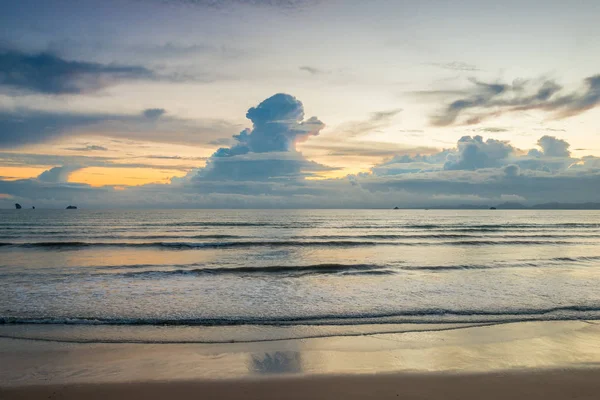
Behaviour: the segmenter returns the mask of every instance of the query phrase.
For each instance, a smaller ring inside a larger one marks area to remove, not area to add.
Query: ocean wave
[[[324,263],[300,265],[276,265],[242,266],[235,264],[228,267],[220,263],[218,267],[208,264],[201,263],[179,264],[151,264],[143,263],[139,264],[74,266],[65,271],[52,269],[46,271],[26,272],[16,269],[4,270],[0,268],[0,278],[18,278],[29,279],[33,278],[54,279],[73,278],[77,276],[102,277],[106,279],[121,278],[153,278],[162,279],[171,276],[192,276],[243,275],[247,276],[258,275],[267,275],[287,277],[301,277],[313,275],[337,275],[341,276],[354,275],[392,275],[404,272],[423,272],[438,273],[458,271],[524,268],[584,267],[588,264],[595,267],[600,260],[600,256],[572,256],[534,259],[521,259],[503,262],[491,262],[484,264],[412,265],[404,261],[398,261],[391,263],[361,264]]]
[[[468,234],[466,233],[436,233],[426,234],[413,234],[409,233],[405,234],[383,234],[331,235],[295,236],[290,238],[297,239],[361,239],[464,239],[471,238],[475,239],[479,238],[494,239],[538,239],[549,238],[562,239],[571,238],[575,239],[582,238],[600,238],[600,234],[566,234],[562,233],[552,234],[545,233],[541,234],[508,234],[504,233],[496,235]]]
[[[502,245],[506,246],[513,245],[580,245],[595,244],[595,242],[585,242],[562,240],[503,240],[499,237],[499,240],[463,240],[426,242],[404,241],[373,241],[361,240],[349,241],[345,240],[313,241],[276,240],[240,241],[210,242],[91,242],[71,241],[37,242],[18,243],[12,242],[0,242],[0,246],[4,247],[25,248],[34,248],[52,250],[69,250],[96,247],[147,248],[153,248],[177,250],[234,248],[269,247],[360,247],[381,245],[386,246],[491,246]]]
[[[226,221],[187,221],[177,222],[167,221],[163,222],[133,223],[125,225],[106,223],[94,220],[89,222],[40,222],[33,223],[17,222],[0,223],[0,230],[60,229],[58,228],[76,229],[99,228],[129,230],[137,230],[147,228],[174,228],[189,227],[224,228],[233,227],[284,228],[288,229],[299,228],[320,228],[324,226],[323,222],[317,221],[301,222],[297,221],[291,222],[282,222],[272,221],[268,222]],[[458,230],[488,231],[519,229],[538,229],[542,230],[553,229],[600,229],[600,223],[573,223],[509,223],[487,224],[440,223],[430,224],[408,223],[401,221],[391,223],[389,222],[379,224],[367,223],[356,223],[348,225],[340,224],[326,224],[328,228],[347,229],[398,229],[396,228],[419,230]]]
[[[574,262],[589,261],[593,261],[600,260],[600,256],[580,256],[578,257],[558,257],[552,258],[549,260],[554,261],[561,261]]]
[[[316,265],[294,266],[248,266],[244,267],[212,268],[179,269],[169,270],[149,270],[123,273],[122,276],[130,277],[151,276],[186,275],[219,275],[230,274],[234,275],[243,274],[279,274],[291,276],[298,275],[310,275],[333,274],[376,274],[378,275],[395,273],[383,266],[378,265],[358,264],[314,264]]]
[[[322,314],[318,315],[265,317],[249,316],[205,317],[126,318],[86,317],[77,316],[67,317],[34,317],[0,316],[0,324],[32,324],[55,325],[129,325],[152,326],[228,326],[251,325],[281,326],[296,325],[343,325],[419,323],[479,323],[566,320],[600,319],[600,305],[569,305],[556,307],[535,309],[525,309],[489,310],[468,309],[462,310],[438,308],[408,310],[395,312],[377,313]]]
[[[278,274],[292,276],[298,276],[328,274],[353,275],[390,275],[399,273],[403,271],[414,271],[441,272],[450,271],[504,269],[515,268],[541,268],[558,265],[564,266],[565,262],[580,263],[600,260],[600,256],[585,256],[581,257],[566,257],[527,261],[526,260],[509,263],[444,265],[404,265],[400,263],[392,264],[328,264],[272,266],[216,267],[198,267],[197,263],[189,266],[182,265],[175,269],[156,269],[136,272],[136,271],[121,274],[128,277],[149,276],[189,275],[254,274]]]
[[[480,232],[479,234],[465,233],[392,234],[386,234],[324,235],[305,235],[287,236],[279,239],[294,240],[355,240],[396,240],[419,239],[479,239],[498,240],[547,239],[595,239],[600,238],[600,234],[567,234],[561,233],[551,234],[509,234],[487,235]],[[49,233],[35,233],[28,234],[0,235],[0,239],[19,239],[24,238],[42,240],[49,237],[56,241],[50,243],[57,243],[58,238],[66,243],[72,243],[81,238],[87,240],[138,240],[142,241],[155,240],[185,240],[200,239],[209,240],[213,239],[260,240],[261,238],[254,236],[248,236],[224,234],[196,234],[190,235],[178,234],[125,235],[84,233],[74,234],[61,234],[57,232]],[[11,243],[4,243],[5,246]]]
[[[2,239],[35,238],[43,239],[44,238],[50,237],[54,239],[72,239],[69,241],[65,241],[65,243],[74,243],[76,239],[83,238],[89,240],[94,239],[127,240],[153,240],[184,239],[242,239],[249,238],[246,236],[224,234],[209,234],[179,235],[154,234],[146,235],[125,235],[103,234],[84,233],[78,234],[42,233],[33,233],[31,234],[7,235],[0,235],[1,240]],[[50,242],[54,244],[58,242]]]

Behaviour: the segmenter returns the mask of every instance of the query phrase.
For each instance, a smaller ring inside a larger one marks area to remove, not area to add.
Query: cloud
[[[558,84],[552,80],[516,81],[511,84],[487,83],[471,79],[473,85],[464,97],[453,101],[439,114],[431,117],[431,123],[436,126],[446,126],[456,124],[476,124],[486,119],[508,113],[532,110],[546,111],[552,119],[562,119],[580,114],[597,106],[600,102],[600,74],[584,79],[583,86],[579,90],[568,93]]]
[[[66,183],[70,175],[74,172],[82,168],[81,166],[62,166],[58,167],[55,167],[45,171],[38,176],[37,179],[38,181],[46,183]]]
[[[104,64],[88,62],[65,60],[56,55],[48,53],[27,54],[16,50],[0,50],[0,88],[6,88],[23,92],[40,93],[57,95],[66,94],[79,94],[95,92],[123,81],[138,80],[148,80],[157,79],[156,74],[145,67],[113,64]]]
[[[87,126],[103,121],[122,117],[113,115],[89,114],[61,113],[21,109],[14,111],[0,111],[0,143],[0,148],[15,147],[28,144],[39,143],[51,140],[59,136],[70,133],[78,127]]]
[[[421,198],[423,202],[422,206],[436,204],[436,200],[430,197],[442,195],[469,196],[476,195],[486,204],[494,203],[507,195],[518,196],[525,199],[527,203],[539,203],[552,201],[563,202],[577,202],[596,201],[600,200],[597,193],[585,186],[600,183],[600,173],[592,171],[580,174],[567,171],[556,173],[551,173],[543,171],[517,170],[515,166],[511,167],[482,169],[474,171],[439,171],[381,177],[359,177],[358,182],[364,190],[383,192],[387,191],[397,193],[407,192]],[[456,199],[449,204],[457,204]]]
[[[307,159],[297,148],[298,143],[309,140],[304,146],[311,147],[324,128],[324,123],[315,117],[305,118],[303,104],[293,96],[279,93],[248,109],[246,115],[252,126],[233,136],[231,145],[222,147],[209,156],[205,167],[191,169],[187,166],[150,166],[156,168],[172,169],[188,167],[189,174],[182,178],[173,178],[170,184],[154,184],[137,187],[97,188],[68,182],[69,174],[78,169],[90,166],[129,167],[145,165],[135,163],[144,158],[183,160],[200,158],[153,154],[128,159],[103,157],[98,154],[59,156],[10,152],[0,153],[0,160],[5,166],[38,165],[49,169],[34,179],[0,180],[0,192],[12,198],[8,200],[0,198],[0,205],[12,206],[11,202],[35,203],[39,207],[54,206],[62,208],[68,203],[89,207],[184,207],[289,208],[294,207],[329,208],[455,205],[459,203],[496,204],[509,200],[530,203],[550,201],[570,202],[599,201],[597,188],[600,183],[600,164],[597,157],[572,158],[569,143],[563,139],[550,136],[541,136],[536,149],[520,150],[507,141],[466,135],[448,149],[403,149],[391,144],[380,143],[369,148],[365,142],[352,141],[331,147],[328,151],[344,154],[360,154],[360,148],[389,158],[373,167],[371,171],[336,179],[306,179],[335,169]],[[133,132],[146,132],[150,126],[155,133],[166,125],[175,135],[178,120],[158,107],[127,116],[107,115],[83,118],[86,130],[92,122],[95,134],[106,131],[109,136],[128,128]],[[387,124],[400,110],[385,110],[371,114],[366,122]],[[27,124],[31,116],[24,113],[18,123]],[[65,123],[59,119],[57,132],[64,132]],[[72,128],[72,132],[82,132],[79,120]]]
[[[89,167],[122,168],[145,168],[188,171],[197,168],[197,164],[166,165],[138,162],[137,160],[141,158],[158,158],[158,156],[130,157],[131,158],[95,156],[89,156],[57,155],[26,153],[7,152],[0,152],[0,166],[20,167],[24,166],[35,167],[41,167],[67,165],[72,166],[76,165],[82,168]],[[181,157],[179,159],[183,160],[204,161],[199,157],[187,158]],[[166,156],[160,157],[165,158]]]
[[[361,174],[342,179],[313,180],[213,181],[181,181],[174,184],[157,184],[119,190],[108,187],[97,188],[69,183],[43,183],[36,180],[0,181],[0,192],[28,204],[34,201],[36,207],[62,207],[69,203],[87,207],[185,208],[390,208],[394,206],[425,207],[465,203],[494,205],[510,199],[519,199],[527,204],[541,203],[551,201],[576,203],[599,200],[597,188],[600,183],[600,172],[591,170],[570,170],[554,173],[519,169],[503,167],[474,170],[442,170],[381,176],[370,174]],[[12,203],[0,200],[0,206],[12,208]]]
[[[310,137],[318,135],[325,125],[315,117],[304,120],[304,109],[302,103],[291,95],[279,93],[265,100],[258,105],[249,109],[246,116],[253,124],[253,128],[243,130],[240,134],[232,136],[236,142],[233,146],[220,148],[208,159],[206,167],[196,172],[194,179],[199,180],[261,180],[277,178],[297,178],[318,171],[330,170],[330,168],[305,159],[296,149],[296,144],[305,141]]]
[[[386,121],[394,117],[398,114],[404,110],[400,108],[396,109],[388,110],[376,112],[372,113],[371,117],[369,121],[373,122]]]
[[[570,152],[569,150],[570,144],[564,140],[551,136],[545,135],[539,139],[537,143],[542,149],[543,155],[551,157],[570,157]]]
[[[566,130],[565,129],[547,128],[538,128],[534,130],[542,131],[559,132],[566,132]]]
[[[302,103],[292,96],[285,94],[276,94],[255,107],[250,108],[245,116],[253,122],[253,130],[245,129],[238,135],[232,137],[238,142],[230,148],[220,148],[213,157],[226,157],[254,152],[283,152],[295,149],[295,144],[305,140],[311,136],[318,135],[324,124],[315,117],[302,121],[304,117],[304,111]]]
[[[518,176],[520,172],[520,168],[518,165],[512,164],[504,167],[504,173],[509,177],[514,177]]]
[[[77,151],[87,152],[90,151],[108,151],[108,148],[102,146],[96,145],[87,145],[84,147],[67,148],[66,150]]]
[[[482,127],[484,128],[479,128],[475,130],[478,131],[492,133],[497,133],[508,132],[509,130],[509,129],[498,127]]]
[[[449,153],[448,149],[431,155],[424,155],[418,154],[414,156],[410,156],[409,154],[396,155],[371,168],[372,174],[378,176],[388,176],[442,170]]]
[[[453,62],[443,63],[431,63],[430,65],[438,67],[444,69],[458,71],[479,71],[481,70],[474,65],[462,62],[456,61]]]
[[[315,144],[311,143],[304,146],[303,148],[321,151],[326,151],[328,156],[342,156],[365,157],[392,157],[396,155],[413,154],[431,154],[437,152],[437,148],[423,146],[421,147],[408,147],[394,144],[387,142],[361,141],[353,141],[349,142],[344,142],[321,144]]]
[[[221,138],[236,126],[222,120],[188,120],[166,115],[166,111],[162,109],[151,109],[145,110],[138,114],[109,114],[54,112],[28,109],[0,110],[0,148],[12,148],[30,144],[43,143],[57,139],[72,136],[80,136],[92,133],[96,136],[105,136],[109,137],[172,143],[207,145],[213,140]]]
[[[147,118],[152,119],[156,119],[162,116],[166,113],[166,110],[161,108],[153,108],[151,109],[147,109],[143,111],[143,115]]]
[[[306,159],[300,153],[295,152],[261,153],[250,153],[243,155],[220,157],[213,157],[209,159],[205,168],[198,171],[195,177],[196,181],[200,182],[208,180],[213,181],[251,181],[276,180],[295,180],[312,175],[316,172],[335,170],[336,168],[328,167]]]
[[[140,158],[156,159],[173,160],[205,160],[208,158],[206,157],[187,157],[177,156],[157,155],[148,155],[139,157]]]
[[[211,145],[222,146],[231,146],[234,141],[234,139],[230,138],[218,138],[207,143]]]
[[[580,160],[572,158],[568,149],[570,145],[564,140],[548,136],[541,137],[538,141],[539,149],[532,149],[525,151],[516,148],[506,141],[489,138],[485,140],[480,136],[464,136],[457,142],[456,147],[414,156],[407,153],[400,153],[372,167],[370,173],[380,176],[389,176],[399,174],[416,173],[440,171],[474,171],[486,169],[497,169],[502,168],[507,175],[517,175],[522,171],[543,171],[549,173],[558,173],[574,167],[591,170],[594,164],[590,161],[586,163],[584,157]],[[513,170],[516,166],[518,171]]]
[[[317,68],[309,66],[300,66],[299,69],[300,70],[308,73],[312,75],[317,75],[326,74],[330,72]]]
[[[508,142],[491,139],[484,141],[481,136],[464,136],[457,142],[457,152],[455,157],[449,157],[448,161],[444,164],[444,169],[449,170],[473,170],[500,166],[515,150]]]
[[[391,123],[394,117],[401,113],[404,110],[401,108],[396,108],[394,109],[384,110],[371,113],[367,119],[363,120],[347,122],[342,124],[334,129],[334,131],[331,135],[347,139],[365,135],[388,127]]]

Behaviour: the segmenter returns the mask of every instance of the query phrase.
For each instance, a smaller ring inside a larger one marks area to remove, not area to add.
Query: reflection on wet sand
[[[298,373],[303,371],[300,353],[295,351],[275,351],[261,354],[251,354],[249,362],[249,371],[255,373],[262,374]]]
[[[418,373],[470,372],[554,369],[593,367],[600,365],[600,325],[595,322],[575,321],[555,321],[551,322],[532,322],[473,327],[454,330],[354,336],[338,336],[316,339],[239,343],[217,343],[213,344],[191,343],[158,344],[144,343],[80,343],[56,342],[52,339],[33,340],[5,338],[0,332],[0,386],[43,384],[162,381],[228,378],[228,379],[290,375],[313,375],[409,372]]]

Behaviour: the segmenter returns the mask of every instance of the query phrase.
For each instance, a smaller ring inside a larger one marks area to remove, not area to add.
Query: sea
[[[76,342],[208,343],[247,342],[380,333],[454,329],[458,327],[528,321],[600,319],[600,211],[507,210],[75,210],[0,210],[0,336]]]

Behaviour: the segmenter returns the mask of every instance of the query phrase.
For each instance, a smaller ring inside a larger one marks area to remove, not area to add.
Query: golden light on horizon
[[[142,168],[118,168],[96,167],[88,167],[74,172],[70,175],[69,182],[74,183],[84,183],[93,186],[138,186],[153,183],[160,183],[162,184],[169,183],[172,177],[181,177],[186,175],[187,171],[164,169]]]
[[[1,179],[9,181],[17,180],[22,179],[30,179],[35,178],[48,169],[52,168],[52,166],[42,167],[38,167],[16,166],[14,167],[10,166],[5,167],[0,167],[0,175]]]

